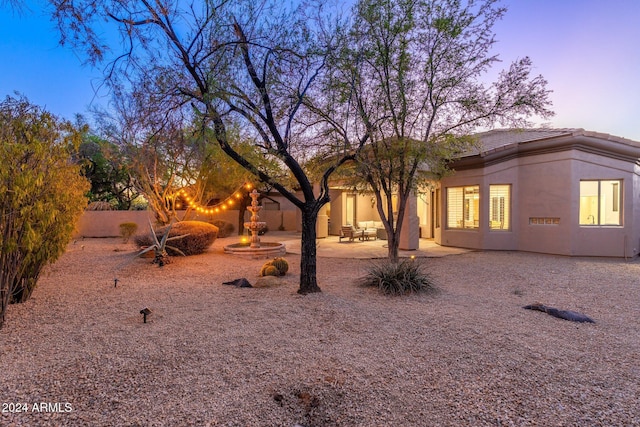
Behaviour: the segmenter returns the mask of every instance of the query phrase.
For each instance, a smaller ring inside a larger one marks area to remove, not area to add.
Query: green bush
[[[169,233],[169,237],[184,235],[181,239],[171,240],[171,246],[179,250],[185,255],[194,255],[203,253],[213,244],[218,235],[218,227],[208,223],[200,221],[182,221],[173,224]],[[137,235],[134,242],[139,246],[150,246],[153,244],[151,235]],[[169,226],[165,226],[155,230],[158,240],[162,237]],[[170,249],[166,248],[169,255],[181,255]]]
[[[136,223],[130,222],[127,222],[119,224],[120,234],[122,237],[124,242],[126,243],[136,232],[138,227]]]
[[[3,261],[0,265],[0,327],[2,327],[7,303],[20,303],[29,299],[44,266],[56,260],[64,251],[71,238],[76,223],[87,204],[85,193],[90,189],[88,181],[80,175],[80,166],[71,161],[80,143],[80,133],[72,124],[60,120],[24,99],[7,97],[0,105],[0,188],[0,257]]]
[[[223,220],[216,220],[211,223],[214,225],[219,228],[218,237],[219,238],[224,238],[229,236],[232,235],[235,230],[235,226],[231,223],[227,221]]]
[[[377,288],[383,293],[389,295],[398,295],[416,292],[432,290],[434,289],[433,283],[431,277],[423,271],[423,266],[417,259],[405,259],[395,263],[388,260],[377,264],[373,264],[369,267],[366,275],[360,279],[360,283],[364,286]]]

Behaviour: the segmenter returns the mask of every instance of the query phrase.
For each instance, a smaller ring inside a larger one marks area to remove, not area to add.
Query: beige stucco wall
[[[85,211],[79,220],[73,237],[115,237],[120,236],[119,224],[126,222],[135,222],[138,226],[138,233],[146,233],[149,229],[149,219],[153,222],[155,221],[152,213],[148,211]],[[278,230],[282,223],[286,231],[295,231],[297,226],[296,219],[296,212],[291,210],[263,210],[259,212],[260,221],[265,221],[270,230]],[[188,219],[210,222],[216,220],[225,220],[235,225],[237,231],[238,215],[238,210],[228,210],[228,211],[213,215],[191,215]],[[178,217],[184,219],[185,211],[178,211]],[[249,221],[250,213],[245,212],[245,220]]]
[[[640,248],[640,222],[637,203],[640,196],[638,167],[629,161],[601,156],[597,154],[571,149],[527,156],[515,157],[481,168],[457,171],[453,176],[443,179],[440,204],[442,228],[436,230],[435,242],[443,245],[479,249],[502,250],[516,250],[576,256],[607,256],[620,257],[637,255]],[[579,183],[581,179],[623,179],[623,226],[587,227],[579,226]],[[478,230],[446,229],[446,188],[464,185],[480,185],[480,221]],[[510,231],[490,231],[488,219],[489,205],[489,187],[493,184],[512,184],[511,205],[512,227]],[[529,217],[545,217],[560,218],[559,225],[530,225]]]

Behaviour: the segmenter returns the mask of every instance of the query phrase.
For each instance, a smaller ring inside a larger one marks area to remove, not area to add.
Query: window
[[[489,226],[490,230],[510,230],[510,203],[511,185],[490,185],[490,191],[489,220],[490,218]]]
[[[580,225],[621,225],[621,200],[620,196],[621,188],[621,180],[586,180],[580,182],[580,196],[579,219]]]
[[[477,229],[479,225],[479,186],[470,186],[468,187],[455,187],[447,188],[447,226],[450,228],[466,228]]]
[[[439,188],[435,190],[434,210],[435,222],[435,228],[440,228],[440,190]]]

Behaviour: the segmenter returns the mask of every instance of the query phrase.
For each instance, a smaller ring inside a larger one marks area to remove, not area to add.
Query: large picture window
[[[490,230],[510,230],[510,209],[511,204],[510,200],[511,190],[511,185],[490,185],[489,198],[490,196],[489,215],[489,221]]]
[[[580,225],[621,225],[621,200],[622,180],[585,180],[580,182],[580,196],[579,219]]]
[[[447,188],[447,224],[448,228],[472,229],[477,229],[479,225],[479,186],[468,186],[466,187],[453,187]]]

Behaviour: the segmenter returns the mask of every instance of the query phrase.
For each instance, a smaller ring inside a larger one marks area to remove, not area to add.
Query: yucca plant
[[[169,249],[183,256],[186,256],[181,250],[175,247],[167,245],[167,241],[177,240],[186,237],[187,234],[183,235],[168,237],[172,227],[172,224],[169,225],[160,239],[158,237],[149,219],[149,224],[151,231],[152,241],[153,243],[139,252],[136,256],[141,256],[147,252],[154,251],[154,258],[153,263],[157,263],[161,267],[165,264],[169,263],[169,257],[167,251]]]
[[[360,283],[364,286],[377,288],[383,293],[389,295],[398,295],[417,292],[432,290],[434,289],[433,281],[429,275],[423,271],[423,267],[422,263],[412,258],[395,263],[387,260],[377,264],[373,264],[369,267],[365,276],[360,279]]]

